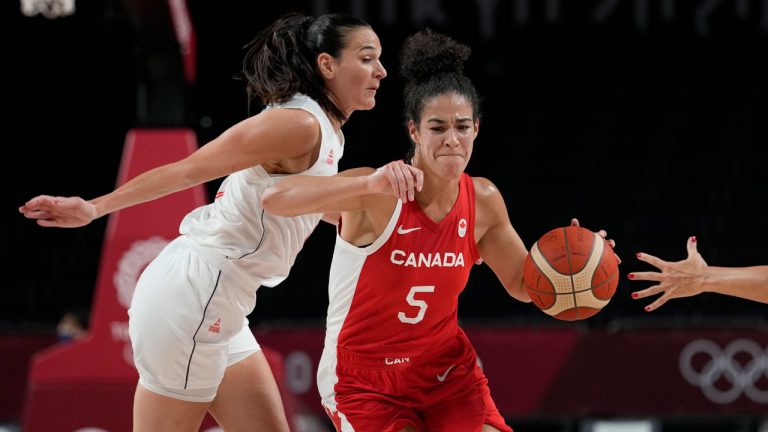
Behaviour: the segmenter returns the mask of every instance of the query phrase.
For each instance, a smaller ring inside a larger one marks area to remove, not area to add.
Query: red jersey
[[[398,202],[386,228],[378,239],[366,247],[356,247],[337,236],[330,275],[328,312],[325,345],[317,374],[317,381],[323,404],[338,431],[397,431],[411,424],[416,430],[445,430],[480,431],[485,423],[502,431],[511,432],[496,408],[470,342],[458,325],[458,297],[466,285],[472,266],[480,259],[474,235],[475,215],[475,199],[473,179],[462,173],[458,196],[450,212],[438,223],[430,219],[416,202]],[[451,417],[446,414],[447,403],[458,417]]]
[[[425,354],[430,348],[456,336],[458,297],[465,287],[472,267],[479,257],[474,235],[475,211],[474,185],[471,176],[463,174],[460,181],[459,193],[451,212],[437,224],[425,214],[416,202],[398,203],[384,232],[374,243],[366,247],[358,247],[347,243],[338,235],[330,272],[329,296],[330,300],[327,321],[326,350],[338,347],[366,355],[380,355],[386,358],[401,359]]]

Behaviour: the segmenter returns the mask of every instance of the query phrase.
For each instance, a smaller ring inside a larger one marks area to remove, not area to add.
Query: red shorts
[[[475,352],[463,331],[459,330],[451,346],[434,356],[427,358],[389,358],[360,356],[338,347],[337,382],[334,387],[335,393],[336,411],[326,405],[326,410],[338,431],[377,432],[396,432],[410,425],[419,431],[440,432],[480,432],[485,423],[503,432],[512,432],[497,409],[491,397],[487,379],[477,363]]]

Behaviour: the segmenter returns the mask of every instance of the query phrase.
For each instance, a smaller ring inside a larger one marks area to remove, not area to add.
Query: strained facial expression
[[[474,120],[473,105],[466,97],[453,93],[436,96],[424,104],[419,125],[409,122],[409,131],[412,139],[416,145],[414,162],[417,166],[426,168],[442,176],[449,177],[457,177],[464,171],[472,154],[473,144],[479,129],[479,121]]]

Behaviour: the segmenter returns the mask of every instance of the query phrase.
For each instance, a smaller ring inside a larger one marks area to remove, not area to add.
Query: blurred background
[[[33,352],[59,343],[56,328],[65,313],[92,309],[108,218],[76,230],[41,229],[18,214],[17,207],[36,194],[98,196],[114,189],[127,132],[136,128],[184,128],[193,131],[200,146],[262,107],[248,102],[242,82],[234,78],[241,66],[243,47],[259,30],[284,13],[352,12],[369,22],[380,36],[387,71],[374,110],[356,113],[344,128],[347,143],[341,167],[377,166],[404,156],[409,144],[400,117],[402,87],[396,54],[406,36],[426,26],[444,32],[473,47],[467,70],[484,99],[481,127],[468,173],[492,179],[504,195],[513,225],[529,248],[544,233],[577,217],[587,229],[605,229],[616,242],[622,276],[616,295],[600,314],[579,322],[560,322],[508,297],[487,266],[477,266],[460,301],[460,318],[487,364],[500,366],[489,379],[501,410],[517,431],[768,431],[762,419],[768,408],[768,309],[765,305],[711,294],[672,302],[649,315],[629,294],[647,285],[626,280],[626,273],[650,268],[634,258],[641,251],[670,260],[684,259],[686,238],[696,234],[701,255],[713,266],[766,265],[766,171],[768,44],[768,2],[755,0],[511,0],[507,1],[387,0],[247,1],[75,0],[7,0],[0,5],[1,105],[6,151],[2,185],[6,191],[0,225],[3,269],[6,276],[0,308],[0,353],[12,377],[26,377]],[[326,283],[335,231],[324,224],[315,231],[299,257],[290,278],[274,289],[262,288],[251,321],[262,342],[279,333],[273,344],[287,358],[293,353],[279,343],[316,332],[321,344],[327,301]],[[696,385],[681,372],[685,349],[698,340],[712,341],[725,353],[715,373],[702,360]],[[24,408],[19,401],[0,416],[12,428],[21,426]],[[23,401],[29,385],[2,383],[5,399]],[[541,373],[540,393],[519,390]],[[302,430],[323,430],[322,412],[316,421],[304,421]],[[301,396],[312,414],[313,383]],[[667,355],[670,369],[659,370],[650,363]],[[542,358],[555,359],[549,372],[538,370]],[[515,371],[514,359],[534,355]],[[210,200],[219,183],[213,182],[205,187]]]

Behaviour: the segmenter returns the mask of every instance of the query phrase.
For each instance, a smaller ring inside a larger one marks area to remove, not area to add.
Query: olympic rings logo
[[[740,339],[732,341],[723,349],[715,342],[705,339],[698,339],[689,343],[680,353],[679,362],[680,371],[685,379],[691,384],[700,388],[705,396],[712,402],[723,405],[731,403],[743,394],[753,402],[764,404],[768,403],[768,388],[761,388],[757,384],[762,380],[764,384],[768,379],[768,346],[764,349],[757,343],[748,339]],[[705,362],[701,364],[701,355],[705,358]],[[694,357],[699,358],[694,364]]]

